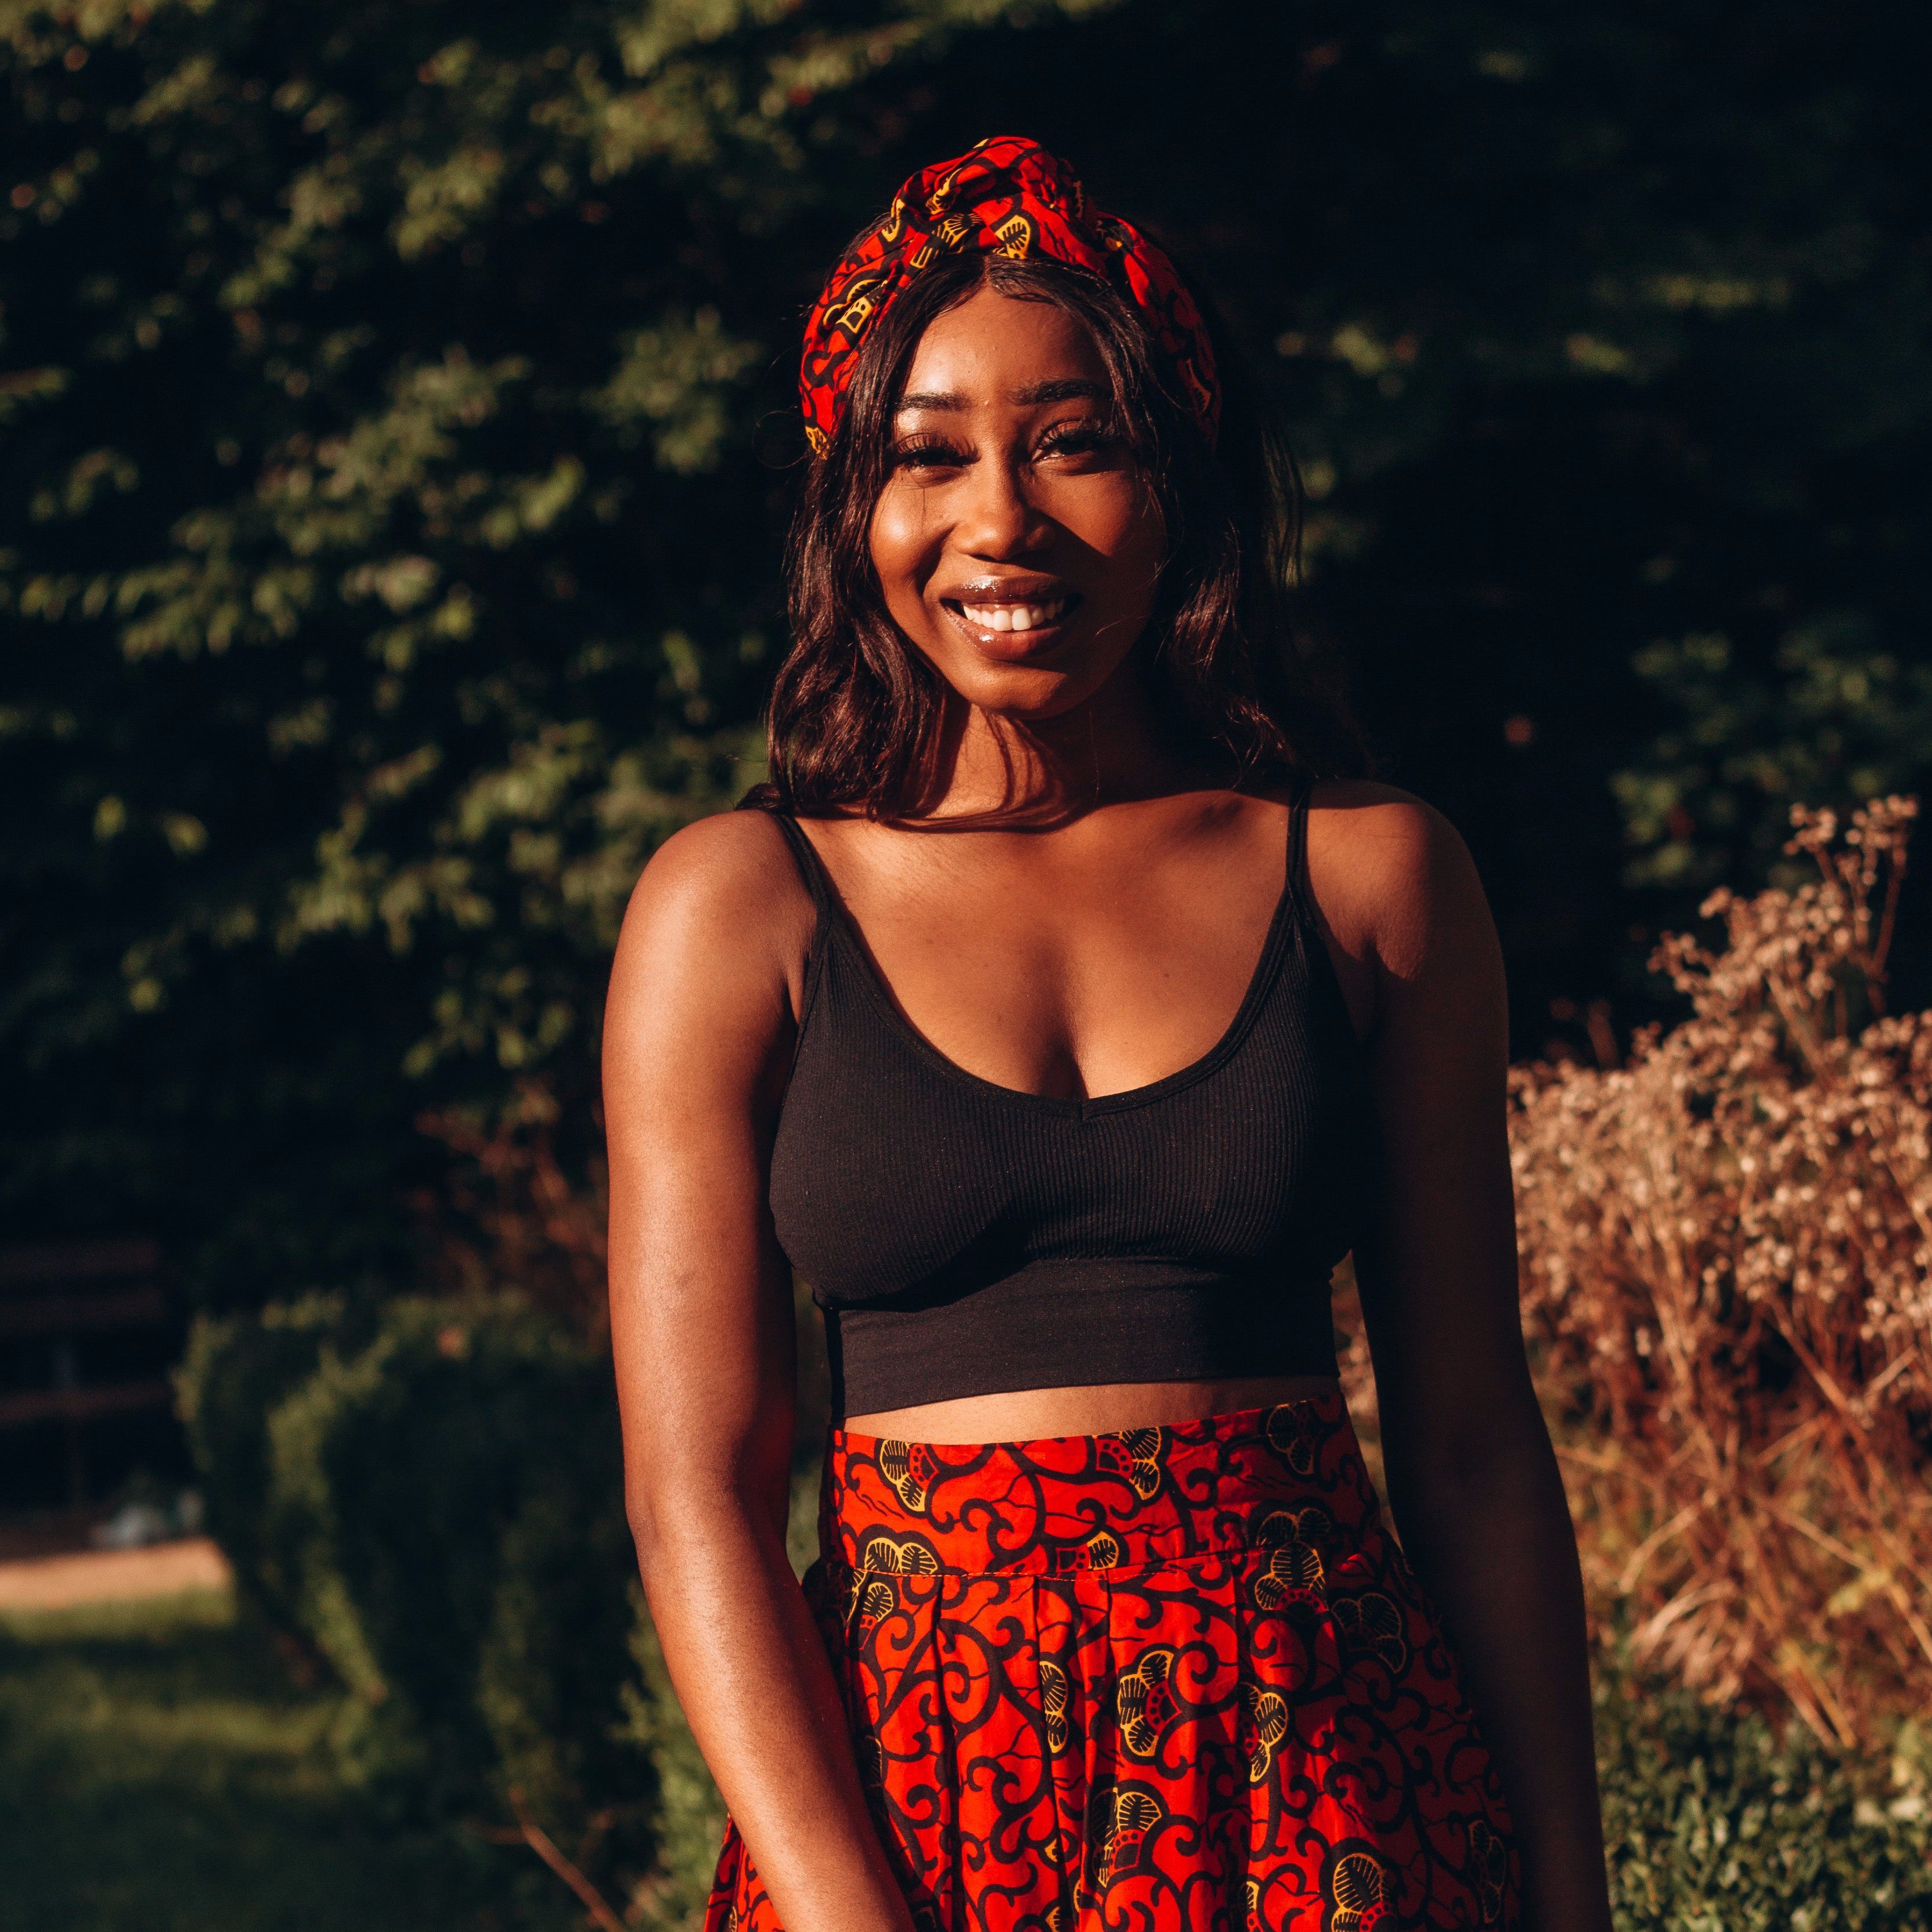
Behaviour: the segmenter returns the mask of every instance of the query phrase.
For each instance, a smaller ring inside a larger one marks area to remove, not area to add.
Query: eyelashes
[[[894,468],[918,469],[961,466],[971,460],[970,453],[940,438],[932,437],[903,441],[895,446],[891,455]]]
[[[893,470],[917,470],[968,466],[978,459],[974,448],[934,434],[902,440],[894,446],[890,458]],[[1034,446],[1030,460],[1063,455],[1084,455],[1111,448],[1118,440],[1117,434],[1103,424],[1082,422],[1050,426]]]

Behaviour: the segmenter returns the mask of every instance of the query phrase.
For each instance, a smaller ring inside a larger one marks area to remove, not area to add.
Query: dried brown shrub
[[[1521,1232],[1525,1329],[1564,1457],[1596,1615],[1632,1630],[1638,1655],[1714,1699],[1786,1702],[1815,1733],[1841,1744],[1870,1742],[1894,1715],[1932,1704],[1932,1013],[1886,1016],[1885,968],[1916,800],[1890,798],[1864,807],[1842,832],[1833,813],[1795,809],[1789,853],[1816,865],[1816,881],[1746,898],[1719,891],[1701,909],[1726,929],[1720,951],[1672,934],[1652,961],[1692,1003],[1689,1019],[1640,1036],[1622,1069],[1534,1065],[1512,1075],[1512,1142]]]

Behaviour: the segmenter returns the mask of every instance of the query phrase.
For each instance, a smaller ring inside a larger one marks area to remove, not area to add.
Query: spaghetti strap
[[[821,860],[793,816],[772,811],[769,814],[778,827],[790,848],[802,880],[821,916],[838,910],[837,896]]]
[[[1306,931],[1319,935],[1312,893],[1308,884],[1306,867],[1306,824],[1309,799],[1314,780],[1304,776],[1298,778],[1289,799],[1287,844],[1287,889],[1297,916]]]

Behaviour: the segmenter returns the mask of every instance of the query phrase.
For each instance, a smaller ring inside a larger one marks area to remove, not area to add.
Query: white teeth
[[[1054,622],[1064,614],[1070,599],[1064,598],[1048,603],[1035,604],[1006,604],[983,605],[962,604],[962,609],[969,620],[982,628],[993,632],[1025,632]]]

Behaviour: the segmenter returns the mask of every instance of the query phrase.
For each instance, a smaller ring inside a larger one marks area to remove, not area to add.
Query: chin
[[[982,713],[1023,724],[1047,722],[1075,709],[1094,695],[1106,678],[1034,667],[987,667],[974,676],[948,681],[962,698]]]
[[[1045,722],[1079,706],[1095,696],[1118,673],[1129,654],[1067,648],[1066,641],[1022,656],[1024,646],[1002,653],[992,650],[925,648],[922,652],[943,680],[964,701],[986,715],[1007,718],[1017,723]]]

